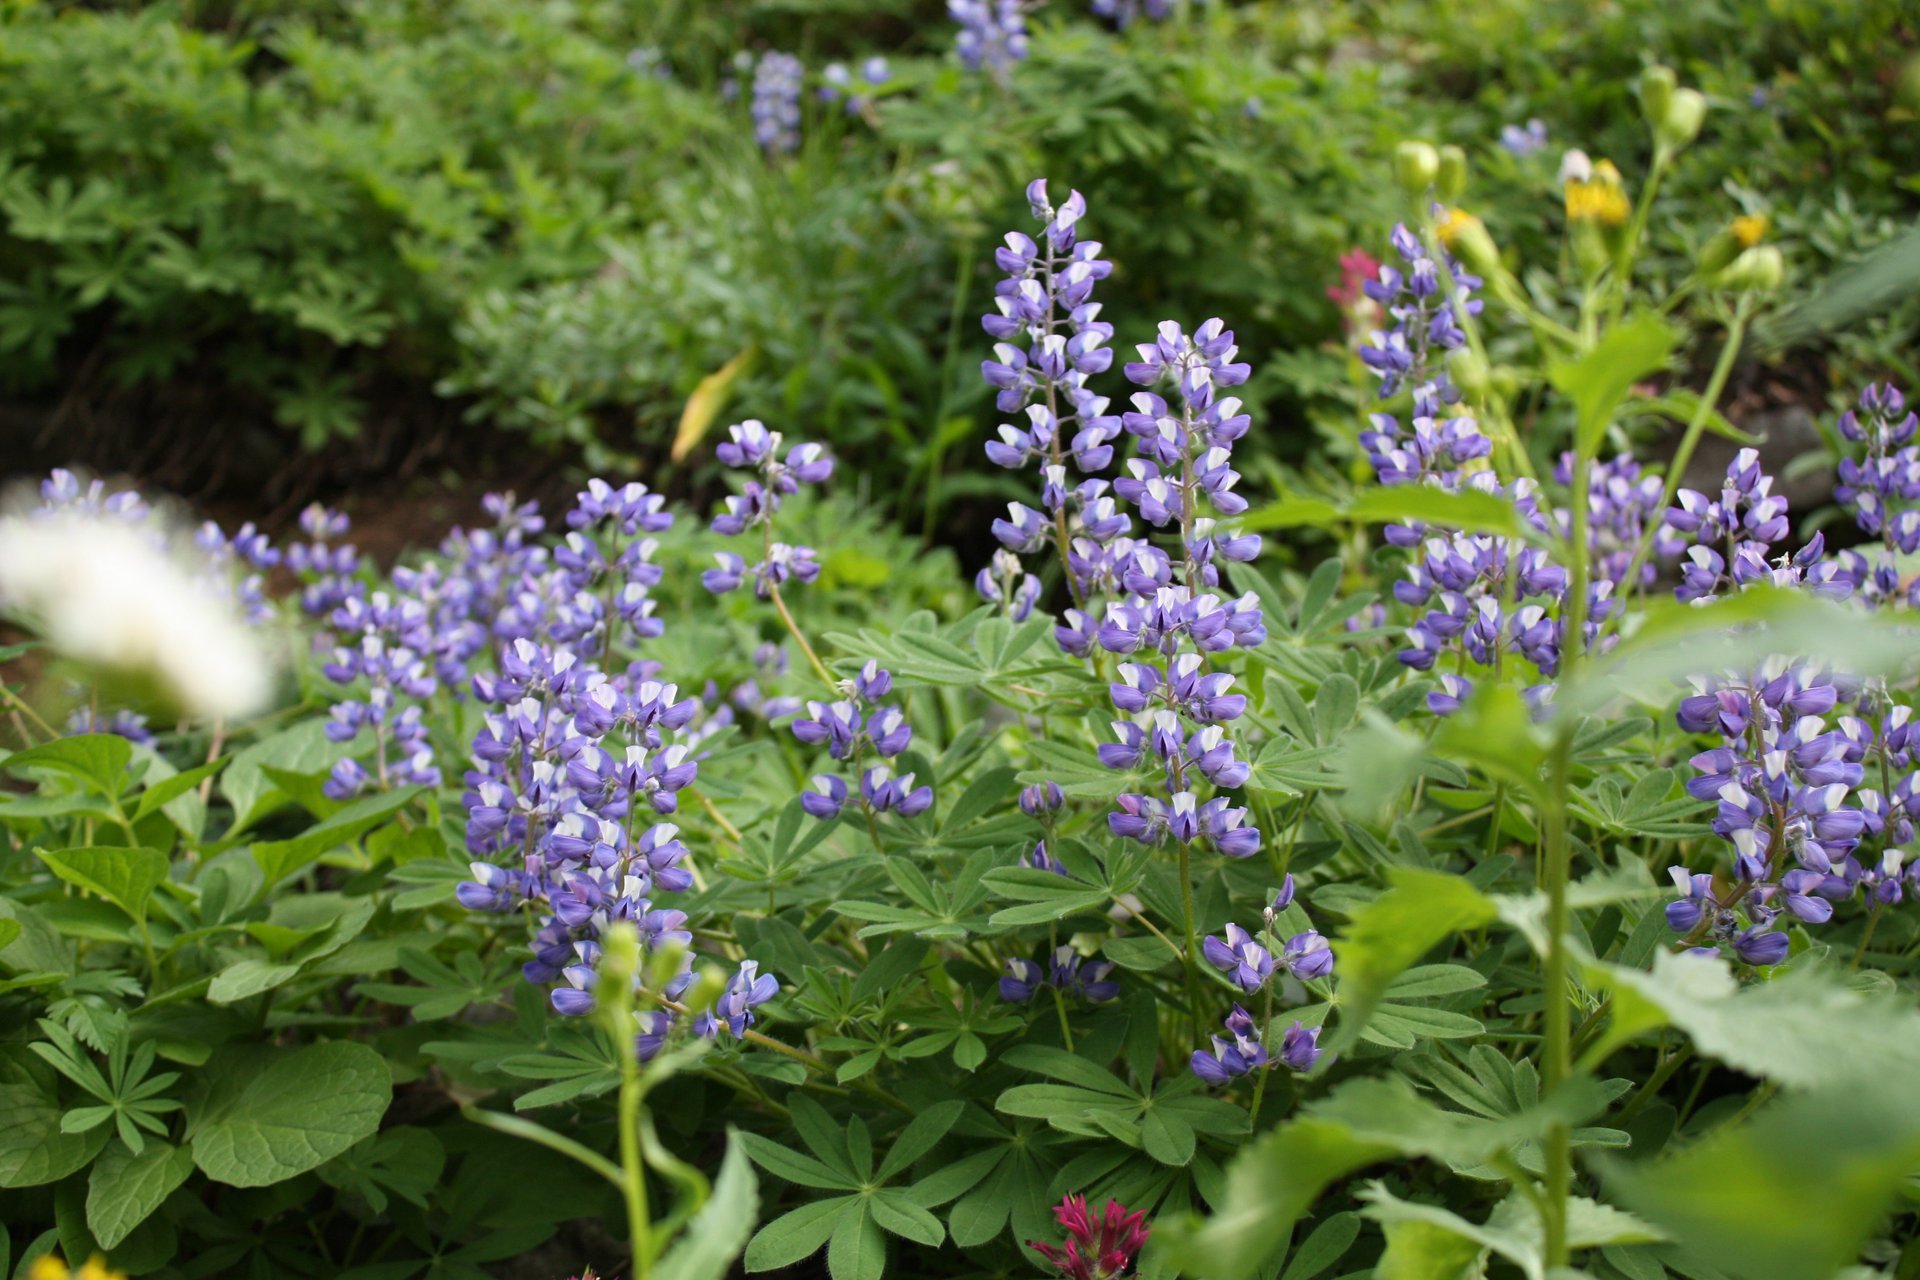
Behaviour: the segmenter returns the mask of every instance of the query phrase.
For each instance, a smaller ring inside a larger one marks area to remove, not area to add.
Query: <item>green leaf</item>
[[[914,1117],[895,1140],[879,1169],[876,1180],[883,1183],[891,1180],[927,1153],[952,1127],[964,1110],[965,1103],[957,1099],[948,1099],[924,1110]]]
[[[132,747],[127,739],[114,734],[85,734],[60,738],[13,754],[0,761],[0,765],[10,770],[34,767],[63,773],[85,782],[93,792],[109,799],[116,798],[120,793],[124,774],[131,759]]]
[[[1359,1234],[1360,1226],[1358,1216],[1351,1212],[1342,1212],[1325,1219],[1292,1253],[1279,1280],[1310,1280],[1335,1264],[1351,1246]]]
[[[1575,359],[1553,361],[1548,370],[1549,382],[1573,401],[1577,413],[1576,448],[1585,455],[1593,456],[1614,414],[1636,383],[1665,367],[1678,343],[1679,332],[1664,319],[1651,313],[1640,313],[1611,328],[1595,347]]]
[[[1362,1214],[1385,1224],[1420,1224],[1407,1237],[1400,1261],[1390,1268],[1384,1258],[1380,1274],[1405,1277],[1446,1276],[1456,1273],[1425,1268],[1434,1256],[1450,1260],[1462,1256],[1459,1251],[1440,1243],[1435,1231],[1472,1244],[1472,1256],[1483,1250],[1497,1254],[1515,1265],[1528,1280],[1546,1280],[1545,1227],[1534,1204],[1517,1194],[1496,1205],[1485,1224],[1476,1224],[1444,1208],[1401,1200],[1376,1183],[1362,1192],[1369,1205]],[[1574,1250],[1612,1245],[1652,1243],[1664,1239],[1662,1233],[1628,1214],[1579,1196],[1567,1199],[1567,1244]],[[1394,1233],[1389,1231],[1389,1253],[1393,1252]]]
[[[1485,1249],[1478,1241],[1446,1224],[1412,1216],[1396,1216],[1382,1223],[1386,1246],[1374,1270],[1374,1280],[1478,1280],[1485,1275]]]
[[[1010,794],[1018,771],[1009,766],[1000,766],[985,771],[968,786],[954,802],[942,822],[942,833],[958,831],[1006,801]]]
[[[881,1280],[885,1270],[886,1250],[884,1235],[869,1213],[867,1201],[860,1201],[856,1208],[839,1216],[828,1245],[828,1268],[832,1280]]]
[[[137,822],[197,788],[203,781],[219,773],[229,762],[231,756],[222,756],[217,759],[153,782],[141,791],[132,820]]]
[[[858,1186],[857,1179],[829,1167],[820,1161],[756,1134],[743,1132],[739,1137],[746,1154],[763,1169],[790,1183],[821,1189],[848,1190]]]
[[[146,1220],[193,1171],[193,1159],[187,1150],[150,1137],[140,1155],[133,1155],[124,1145],[116,1144],[95,1162],[89,1175],[86,1211],[87,1226],[103,1249],[113,1249]]]
[[[1650,1221],[1666,1228],[1684,1246],[1740,1280],[1826,1280],[1858,1257],[1861,1245],[1880,1228],[1897,1190],[1920,1165],[1920,1110],[1911,1102],[1912,1074],[1867,1078],[1818,1087],[1767,1105],[1745,1124],[1713,1134],[1656,1163],[1637,1164],[1610,1160],[1601,1166],[1608,1189]],[[1835,1063],[1848,1054],[1844,1040],[1826,1045]]]
[[[829,1241],[842,1217],[864,1216],[859,1196],[841,1196],[803,1205],[762,1226],[748,1242],[743,1265],[748,1272],[775,1270],[789,1266],[811,1255]]]
[[[1742,988],[1721,959],[1663,952],[1654,955],[1651,972],[1590,962],[1589,975],[1613,991],[1613,1013],[1604,1046],[1611,1049],[1646,1031],[1670,1024],[1688,1033],[1699,1051],[1748,1073],[1792,1086],[1815,1087],[1842,1079],[1920,1078],[1920,1014],[1904,1000],[1857,991],[1834,972],[1800,967],[1771,981]]]
[[[214,1180],[238,1187],[265,1186],[304,1173],[347,1150],[376,1130],[391,1100],[392,1082],[386,1063],[376,1051],[359,1043],[333,1042],[273,1053],[261,1070],[246,1072],[241,1080],[226,1072],[206,1100],[189,1115],[189,1140],[194,1162]]]
[[[357,839],[409,804],[426,789],[416,786],[367,796],[353,802],[300,835],[288,840],[254,843],[252,852],[270,887],[297,872],[329,850]]]
[[[1192,1162],[1196,1147],[1196,1136],[1192,1126],[1177,1114],[1163,1107],[1151,1107],[1146,1110],[1141,1118],[1140,1134],[1143,1148],[1150,1157],[1165,1165],[1184,1166]]]
[[[1496,905],[1463,877],[1410,868],[1393,868],[1389,870],[1390,890],[1355,913],[1335,949],[1339,969],[1340,1021],[1329,1047],[1341,1051],[1355,1042],[1392,982],[1437,943],[1454,932],[1477,927],[1495,918]]]
[[[1525,522],[1509,499],[1476,490],[1450,492],[1422,484],[1367,488],[1349,504],[1343,516],[1348,520],[1366,523],[1425,523],[1477,533],[1490,533],[1523,538],[1538,536]]]
[[[102,896],[121,908],[137,921],[144,921],[147,902],[155,888],[167,878],[171,863],[161,851],[148,848],[126,848],[109,846],[37,851],[42,860],[62,879],[82,889]]]
[[[727,1150],[707,1201],[687,1224],[685,1231],[654,1267],[655,1280],[724,1280],[742,1250],[759,1213],[759,1194],[752,1168],[736,1132],[729,1128]]]
[[[351,751],[349,744],[335,743],[326,737],[324,717],[304,721],[238,751],[220,779],[219,788],[234,810],[235,820],[225,836],[230,839],[289,801],[264,773],[263,766],[270,766],[292,773],[324,772]]]
[[[101,1151],[111,1134],[111,1126],[102,1126],[78,1135],[62,1131],[63,1110],[53,1096],[50,1080],[41,1088],[23,1073],[0,1069],[0,1078],[9,1081],[0,1085],[0,1188],[30,1187],[57,1181],[86,1166]]]
[[[916,1242],[931,1248],[938,1248],[945,1240],[945,1230],[938,1218],[915,1202],[904,1192],[897,1190],[883,1190],[869,1200],[869,1209],[877,1225],[887,1232]]]

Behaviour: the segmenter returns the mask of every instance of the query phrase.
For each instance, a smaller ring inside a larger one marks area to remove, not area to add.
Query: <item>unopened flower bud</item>
[[[1666,113],[1654,128],[1657,141],[1668,148],[1676,150],[1685,147],[1699,135],[1707,110],[1707,102],[1703,94],[1691,89],[1678,89],[1675,93]]]
[[[1718,284],[1733,291],[1770,292],[1778,289],[1784,280],[1784,259],[1777,245],[1760,245],[1740,253],[1719,277]]]
[[[1639,88],[1643,116],[1649,125],[1658,129],[1667,116],[1678,87],[1677,75],[1670,67],[1655,65],[1645,69],[1640,77]]]
[[[1449,144],[1441,147],[1437,153],[1436,193],[1443,202],[1453,202],[1464,192],[1467,183],[1468,169],[1466,153],[1458,146]]]
[[[1702,276],[1713,276],[1727,268],[1741,251],[1742,246],[1731,229],[1723,229],[1710,238],[1702,248],[1697,263],[1697,271]]]
[[[1487,362],[1468,347],[1461,347],[1448,354],[1447,363],[1450,378],[1469,401],[1481,401],[1491,386],[1491,375]]]
[[[631,923],[621,921],[610,925],[601,935],[601,956],[597,967],[594,1004],[603,1011],[630,1008],[635,977],[638,972],[641,952],[638,933]]]
[[[1450,210],[1440,229],[1441,238],[1448,249],[1473,273],[1486,277],[1498,275],[1503,270],[1498,249],[1482,221],[1475,216],[1460,210]]]
[[[1410,140],[1399,143],[1395,153],[1395,176],[1400,186],[1410,195],[1424,195],[1434,184],[1438,176],[1440,162],[1438,152],[1431,144]]]
[[[683,995],[682,1001],[689,1010],[696,1014],[710,1010],[727,990],[729,975],[716,966],[708,965],[701,967],[694,982]]]

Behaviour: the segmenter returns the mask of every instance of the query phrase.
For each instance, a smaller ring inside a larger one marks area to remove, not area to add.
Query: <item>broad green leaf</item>
[[[1607,1161],[1602,1168],[1607,1189],[1648,1220],[1667,1229],[1679,1243],[1739,1280],[1827,1280],[1857,1258],[1862,1244],[1880,1228],[1898,1190],[1920,1166],[1920,1110],[1912,1102],[1913,1075],[1867,1076],[1823,1086],[1770,1103],[1745,1124],[1716,1132],[1667,1158],[1647,1164]],[[1845,1041],[1830,1042],[1832,1061],[1846,1057]]]
[[[1485,1224],[1478,1224],[1441,1207],[1400,1200],[1376,1182],[1362,1193],[1369,1205],[1361,1213],[1384,1224],[1420,1224],[1428,1229],[1406,1237],[1407,1246],[1393,1268],[1382,1265],[1382,1274],[1407,1277],[1442,1276],[1448,1272],[1422,1269],[1422,1254],[1451,1260],[1460,1254],[1439,1244],[1433,1232],[1441,1232],[1472,1244],[1474,1255],[1483,1249],[1510,1261],[1529,1280],[1546,1280],[1545,1228],[1534,1205],[1517,1193],[1495,1207]],[[1568,1199],[1567,1236],[1572,1249],[1656,1242],[1664,1238],[1660,1231],[1622,1211],[1578,1196]],[[1390,1253],[1395,1235],[1389,1231]]]
[[[1486,1275],[1486,1250],[1478,1241],[1444,1224],[1413,1216],[1397,1216],[1381,1223],[1386,1246],[1375,1268],[1373,1280],[1478,1280]]]
[[[1389,870],[1390,889],[1354,915],[1334,949],[1339,973],[1340,1020],[1329,1047],[1339,1050],[1352,1046],[1393,981],[1436,944],[1454,932],[1479,927],[1495,918],[1496,905],[1462,877],[1415,869],[1397,868]]]
[[[0,1188],[30,1187],[57,1181],[86,1166],[104,1146],[113,1131],[107,1124],[76,1135],[62,1131],[63,1109],[52,1094],[52,1080],[38,1081],[28,1072],[0,1064],[0,1124]]]
[[[739,1256],[758,1217],[759,1197],[755,1175],[736,1133],[729,1128],[727,1150],[707,1201],[688,1222],[685,1230],[652,1270],[656,1280],[724,1280]]]
[[[1663,705],[1670,701],[1674,686],[1692,676],[1724,670],[1748,668],[1780,655],[1813,654],[1823,663],[1856,676],[1898,675],[1914,661],[1913,627],[1894,612],[1868,613],[1797,590],[1757,585],[1712,603],[1650,602],[1637,612],[1635,632],[1603,657],[1584,663],[1572,678],[1557,685],[1550,718],[1579,717],[1605,711],[1624,695]]]
[[[31,767],[56,771],[85,782],[93,792],[109,799],[117,798],[122,788],[124,774],[132,757],[132,746],[126,738],[111,734],[84,734],[59,738],[13,754],[0,761],[0,765],[11,771]]]
[[[194,1162],[213,1179],[236,1187],[265,1186],[304,1173],[347,1150],[376,1130],[391,1098],[392,1082],[386,1063],[376,1051],[359,1043],[331,1042],[290,1051],[274,1050],[258,1071],[224,1073],[205,1100],[189,1114],[189,1140]]]
[[[353,802],[300,835],[284,841],[255,842],[252,852],[270,886],[301,870],[329,850],[359,838],[413,801],[425,788],[415,786],[367,796]]]
[[[11,937],[0,938],[0,970],[18,974],[52,973],[69,974],[74,968],[73,952],[69,944],[37,911],[0,895],[0,921],[12,926]]]
[[[325,737],[325,718],[308,719],[237,751],[219,780],[219,788],[234,810],[235,819],[224,838],[231,839],[289,800],[263,772],[264,765],[295,773],[325,772],[352,750],[350,744],[336,743]]]
[[[843,1216],[864,1215],[859,1196],[841,1196],[803,1205],[762,1226],[748,1243],[743,1265],[748,1272],[775,1270],[789,1266],[809,1256],[826,1244]]]
[[[1587,965],[1590,976],[1613,991],[1613,1013],[1605,1044],[1610,1048],[1666,1024],[1688,1033],[1699,1051],[1747,1073],[1792,1086],[1814,1087],[1844,1079],[1920,1079],[1920,1014],[1906,1000],[1864,993],[1846,985],[1839,975],[1814,968],[1797,969],[1766,983],[1741,988],[1724,960],[1663,952],[1655,954],[1651,971],[1594,963]]]
[[[38,849],[39,856],[60,878],[77,887],[105,898],[124,910],[137,921],[144,921],[147,902],[155,888],[167,878],[171,863],[164,854],[155,849],[103,846],[54,850]]]
[[[193,1171],[193,1159],[186,1149],[149,1137],[141,1154],[136,1156],[118,1142],[97,1160],[89,1174],[86,1213],[87,1225],[102,1248],[112,1250],[146,1220]]]
[[[1365,523],[1418,523],[1438,525],[1470,532],[1501,534],[1514,537],[1535,536],[1508,498],[1475,490],[1450,492],[1424,484],[1366,488],[1351,501],[1344,512],[1345,519]]]
[[[214,760],[150,783],[141,792],[132,819],[136,822],[159,809],[197,789],[202,782],[220,772],[230,760],[231,756],[222,756]]]
[[[1592,349],[1573,359],[1554,361],[1547,373],[1552,384],[1573,401],[1577,413],[1576,448],[1590,457],[1595,453],[1612,418],[1634,384],[1664,368],[1678,343],[1679,333],[1669,322],[1651,313],[1641,313],[1613,327]]]

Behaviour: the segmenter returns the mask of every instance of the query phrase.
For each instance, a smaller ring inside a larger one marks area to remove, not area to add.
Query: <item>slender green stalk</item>
[[[644,1094],[640,1067],[631,1036],[622,1034],[634,1022],[630,1009],[616,1018],[615,1049],[622,1064],[622,1079],[618,1101],[619,1143],[623,1195],[628,1219],[632,1257],[632,1273],[636,1280],[650,1280],[654,1258],[645,1185],[645,1173],[641,1150],[641,1110]]]
[[[1660,502],[1641,537],[1621,586],[1626,593],[1637,590],[1641,574],[1660,526],[1658,516],[1672,505],[1685,471],[1726,384],[1743,343],[1753,307],[1752,294],[1742,295],[1738,302],[1714,368],[1668,468]],[[1615,611],[1615,619],[1624,617],[1627,611],[1623,608]]]
[[[1258,1121],[1269,1074],[1272,1069],[1271,1056],[1274,1047],[1272,1043],[1274,988],[1278,975],[1265,984],[1264,1011],[1261,1032],[1262,1047],[1269,1053],[1269,1061],[1260,1068],[1250,1110],[1249,1133],[1257,1132]]]
[[[1191,879],[1191,856],[1188,842],[1178,841],[1178,876],[1182,900],[1184,951],[1184,962],[1194,1041],[1198,1043],[1204,1038],[1204,1029],[1198,970],[1199,954],[1196,920],[1196,908]]]

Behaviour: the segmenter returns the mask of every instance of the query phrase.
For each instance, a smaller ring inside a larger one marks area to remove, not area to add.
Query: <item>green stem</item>
[[[1256,1133],[1261,1108],[1269,1074],[1273,1068],[1270,1056],[1269,1061],[1261,1067],[1257,1080],[1250,1111],[1249,1132]],[[1262,1045],[1271,1056],[1273,1047],[1272,1040],[1274,987],[1276,979],[1270,979],[1265,985],[1265,1002],[1261,1036]]]
[[[1199,954],[1196,921],[1196,910],[1191,878],[1191,857],[1189,845],[1185,841],[1179,842],[1178,873],[1182,902],[1186,980],[1194,1042],[1199,1043],[1204,1035],[1204,1028],[1197,967]]]
[[[614,1018],[615,1051],[622,1065],[622,1077],[618,1102],[619,1145],[622,1190],[629,1225],[634,1280],[649,1280],[654,1258],[645,1185],[645,1170],[641,1150],[641,1108],[644,1095],[639,1061],[634,1049],[632,1012],[628,1008]]]
[[[1751,293],[1739,299],[1714,368],[1668,468],[1661,499],[1641,537],[1620,588],[1623,594],[1638,591],[1641,574],[1666,511],[1673,504],[1681,481],[1707,423],[1722,393],[1743,343],[1753,305]],[[1628,612],[1624,607],[1615,611],[1614,622]]]

